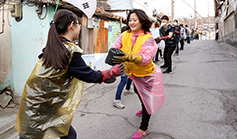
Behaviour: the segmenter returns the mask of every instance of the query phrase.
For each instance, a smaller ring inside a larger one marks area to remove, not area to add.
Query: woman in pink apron
[[[125,71],[128,76],[133,80],[134,84],[134,90],[137,94],[141,102],[142,110],[138,111],[135,115],[142,115],[142,120],[138,131],[134,134],[133,139],[141,139],[144,135],[148,133],[148,126],[151,114],[155,112],[161,108],[164,103],[164,88],[162,78],[161,70],[153,63],[152,59],[157,51],[158,47],[152,36],[149,30],[152,24],[149,18],[145,13],[145,12],[139,9],[134,9],[128,14],[127,21],[127,26],[129,26],[128,30],[121,34],[117,40],[111,47],[123,50],[124,56],[113,56],[113,63],[123,63],[125,67]]]

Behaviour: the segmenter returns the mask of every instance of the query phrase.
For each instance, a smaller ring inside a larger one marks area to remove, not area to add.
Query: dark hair
[[[121,29],[121,33],[125,32],[124,31],[128,30],[129,27],[127,26],[123,26]]]
[[[183,27],[183,24],[180,24],[181,27]]]
[[[161,20],[165,19],[165,20],[169,21],[169,17],[167,15],[163,15],[161,19]]]
[[[185,27],[188,27],[188,25],[185,25]]]
[[[126,25],[129,27],[129,31],[131,31],[129,25],[129,19],[131,14],[134,13],[138,16],[139,20],[142,25],[142,29],[143,29],[145,34],[147,33],[145,32],[150,32],[150,30],[149,30],[152,24],[152,22],[143,10],[139,9],[135,9],[131,11],[130,11],[127,17],[127,21]]]
[[[176,20],[173,21],[178,23],[178,20],[174,19]]]
[[[159,28],[161,26],[159,22],[157,20],[154,25],[154,28]]]
[[[42,59],[43,59],[43,65],[47,66],[45,67],[50,67],[50,66],[55,69],[59,69],[64,68],[69,64],[70,53],[68,49],[64,46],[63,41],[60,35],[61,33],[65,33],[66,32],[69,25],[73,22],[78,23],[78,19],[76,15],[72,12],[68,10],[64,9],[60,10],[58,10],[55,14],[53,21],[48,32],[48,37],[46,45]]]

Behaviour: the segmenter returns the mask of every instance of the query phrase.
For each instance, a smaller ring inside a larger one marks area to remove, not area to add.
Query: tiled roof
[[[107,12],[99,8],[97,8],[94,15],[100,16],[104,16],[108,18],[112,18],[110,19],[114,18],[112,19],[122,20],[123,23],[124,21],[125,23],[126,19],[120,16],[113,14],[109,12]]]
[[[95,10],[94,16],[96,16],[102,18],[106,20],[106,19],[109,20],[115,20],[125,22],[126,20],[126,19],[120,16],[113,14],[109,12],[107,12],[102,9],[97,7],[96,12]],[[60,0],[58,6],[60,7],[58,8],[63,8],[68,9],[79,15],[83,13],[80,9],[71,4],[64,1],[62,1]],[[44,3],[52,5],[56,5],[57,4],[57,0],[29,0],[30,2],[39,3]]]

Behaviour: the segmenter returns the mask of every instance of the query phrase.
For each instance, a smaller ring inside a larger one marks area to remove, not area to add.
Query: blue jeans
[[[122,74],[124,75],[121,75],[121,80],[117,88],[116,96],[115,99],[117,100],[121,100],[121,96],[123,89],[126,83],[127,85],[126,86],[126,90],[130,90],[130,86],[132,82],[133,81],[129,78],[128,77],[126,74]]]
[[[61,137],[59,138],[62,139],[76,139],[77,138],[77,134],[75,130],[72,126],[70,126],[69,131],[67,136]],[[27,138],[23,138],[23,137],[19,135],[20,136],[19,139],[25,139]]]

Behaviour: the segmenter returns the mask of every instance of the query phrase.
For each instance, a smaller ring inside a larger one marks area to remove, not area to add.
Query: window
[[[235,15],[235,29],[237,29],[237,12]]]

